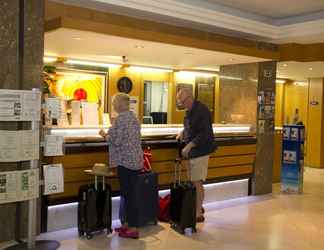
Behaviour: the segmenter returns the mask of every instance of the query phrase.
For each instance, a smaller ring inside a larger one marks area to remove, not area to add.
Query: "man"
[[[204,197],[204,191],[203,182],[207,179],[208,168],[209,154],[213,152],[216,148],[214,141],[213,129],[212,128],[211,114],[207,106],[196,100],[194,100],[192,93],[190,89],[181,89],[177,95],[177,106],[181,107],[186,109],[186,115],[184,119],[184,130],[177,136],[177,140],[183,141],[186,145],[182,150],[182,156],[188,160],[188,165],[189,177],[196,188],[197,200],[196,218],[197,222],[202,222],[205,220],[204,215],[203,203]]]

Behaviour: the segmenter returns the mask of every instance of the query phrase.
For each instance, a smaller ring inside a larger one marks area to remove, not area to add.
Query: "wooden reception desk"
[[[50,128],[47,133],[63,135],[65,137],[64,156],[46,157],[45,162],[49,164],[62,163],[64,167],[64,193],[48,196],[48,205],[76,201],[78,190],[81,185],[93,182],[93,177],[85,173],[84,170],[89,169],[96,163],[108,163],[109,156],[107,143],[97,135],[99,130],[98,128]],[[250,179],[253,175],[253,168],[256,152],[256,139],[255,135],[251,134],[249,125],[214,125],[215,139],[218,145],[217,151],[210,156],[209,166],[207,182],[211,183],[243,179]],[[178,150],[175,136],[183,127],[179,125],[145,126],[142,127],[142,142],[143,148],[150,147],[152,151],[152,166],[153,170],[159,173],[159,184],[161,189],[168,187],[173,182],[174,170],[174,161],[178,154]],[[119,190],[119,184],[117,178],[111,178],[108,180],[111,185],[113,191],[117,194]],[[182,177],[186,178],[185,168],[183,168]]]

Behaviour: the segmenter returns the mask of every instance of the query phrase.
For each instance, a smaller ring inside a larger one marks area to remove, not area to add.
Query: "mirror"
[[[149,81],[145,80],[144,83],[144,100],[143,104],[144,104],[143,124],[167,124],[168,122],[167,118],[168,106],[168,82],[153,81]]]

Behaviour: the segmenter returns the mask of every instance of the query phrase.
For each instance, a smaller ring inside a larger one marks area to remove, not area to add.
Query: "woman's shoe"
[[[203,206],[201,209],[202,214],[206,213],[205,212],[205,210]]]
[[[126,229],[128,230],[126,230],[119,232],[119,237],[125,238],[138,239],[139,237],[139,232],[137,231],[133,231]]]
[[[123,232],[121,231],[125,231],[129,228],[122,226],[121,227],[115,228],[114,231],[118,233]]]

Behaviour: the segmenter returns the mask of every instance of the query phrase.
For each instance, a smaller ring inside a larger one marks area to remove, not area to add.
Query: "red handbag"
[[[143,163],[143,167],[142,172],[150,172],[152,168],[151,165],[152,159],[152,155],[151,150],[149,147],[144,150],[143,158],[144,156]]]
[[[160,197],[159,200],[159,212],[158,217],[159,221],[165,222],[169,222],[170,218],[170,198],[171,198],[170,194],[169,194],[164,197]]]

